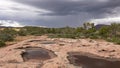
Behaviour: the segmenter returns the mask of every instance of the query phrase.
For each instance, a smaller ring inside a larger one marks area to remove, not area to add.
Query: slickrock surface
[[[0,68],[83,68],[79,66],[80,67],[75,66],[72,64],[70,64],[68,58],[67,60],[68,52],[75,52],[90,53],[101,57],[110,58],[118,58],[119,60],[120,56],[120,45],[116,45],[112,43],[104,41],[100,41],[88,39],[73,39],[57,38],[47,38],[47,36],[38,36],[38,37],[31,39],[26,40],[18,43],[18,44],[13,45],[1,48],[0,49]],[[48,50],[53,51],[56,56],[56,57],[51,58],[40,62],[32,61],[24,61],[22,56],[20,55],[22,54],[26,51],[25,48],[31,48],[34,47],[38,47],[43,48]]]

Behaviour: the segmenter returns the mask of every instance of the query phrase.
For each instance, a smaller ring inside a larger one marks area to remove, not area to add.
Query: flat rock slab
[[[119,65],[119,59],[113,59],[116,58],[120,58],[120,46],[115,44],[104,41],[100,41],[88,39],[76,39],[58,38],[49,38],[41,36],[37,36],[37,37],[25,40],[17,44],[1,48],[0,51],[0,68],[83,68],[104,68],[120,68]],[[107,66],[110,65],[110,67],[102,67],[105,65]],[[69,62],[69,61],[72,63],[71,65]],[[79,53],[76,53],[74,52],[78,52]],[[84,59],[84,64],[83,62]],[[21,55],[22,53],[22,57]],[[82,64],[81,62],[82,60]],[[86,59],[88,60],[85,60]],[[115,67],[112,67],[113,66]]]

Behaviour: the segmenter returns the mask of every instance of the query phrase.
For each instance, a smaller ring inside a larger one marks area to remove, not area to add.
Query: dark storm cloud
[[[95,13],[97,14],[110,12],[108,11],[116,7],[119,7],[120,5],[120,0],[15,0],[15,1],[30,5],[40,8],[52,11],[54,13],[43,14],[46,15],[67,15],[78,14],[82,12],[92,13],[95,14]]]
[[[70,26],[74,27],[82,25],[83,23],[84,22],[93,20],[94,21],[98,20],[97,21],[101,20],[103,18],[108,19],[105,17],[112,16],[116,16],[116,15],[120,17],[120,13],[119,15],[120,9],[120,0],[0,0],[0,20],[11,20],[16,21],[21,24],[26,25],[35,25],[39,26],[56,27]],[[94,20],[92,19],[96,19]]]

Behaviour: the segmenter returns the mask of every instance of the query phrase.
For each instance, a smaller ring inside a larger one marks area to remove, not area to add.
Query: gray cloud
[[[48,13],[48,15],[65,15],[78,14],[82,12],[94,13],[102,13],[109,12],[109,9],[112,9],[116,7],[119,7],[120,6],[119,2],[120,4],[120,0],[113,0],[115,1],[111,0],[101,0],[103,1],[99,0],[43,0],[45,1],[41,0],[14,0],[25,4],[26,4],[34,6],[39,8],[46,9],[54,12],[52,13]]]
[[[4,19],[4,20],[8,19],[18,21],[22,23],[22,24],[29,25],[38,25],[52,27],[58,27],[67,26],[71,26],[76,27],[74,26],[79,26],[84,23],[82,22],[89,21],[95,19],[99,19],[100,17],[100,21],[102,18],[111,17],[120,16],[119,11],[120,13],[120,0],[10,0],[16,3],[21,5],[23,7],[16,6],[17,5],[12,6],[8,9],[13,10],[15,11],[13,12],[9,12],[9,14],[4,13],[0,14],[2,17],[0,19]],[[5,11],[3,7],[0,11]],[[24,7],[25,5],[26,7],[25,9]]]

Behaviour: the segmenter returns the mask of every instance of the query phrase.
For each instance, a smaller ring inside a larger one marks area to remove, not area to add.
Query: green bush
[[[27,34],[26,30],[22,29],[19,31],[18,30],[18,35],[21,36],[26,36]]]
[[[1,41],[0,42],[0,47],[2,47],[6,45],[5,42]]]
[[[52,35],[47,35],[51,38],[71,38],[75,39],[77,36],[74,34],[54,34]]]
[[[120,38],[116,37],[111,37],[113,38],[108,38],[107,41],[112,42],[118,44],[120,44]]]
[[[13,30],[15,29],[9,28],[5,28],[4,30],[0,31],[0,34],[8,34],[13,36],[17,36],[17,31]]]
[[[94,39],[98,39],[100,37],[98,35],[92,34],[94,35],[89,36],[89,38]]]
[[[3,42],[9,41],[13,41],[14,40],[14,36],[13,36],[9,34],[0,34],[0,40],[5,41]]]
[[[105,26],[101,27],[98,31],[99,31],[99,35],[103,37],[105,37],[109,36],[110,32],[110,31],[109,27],[106,27]]]

